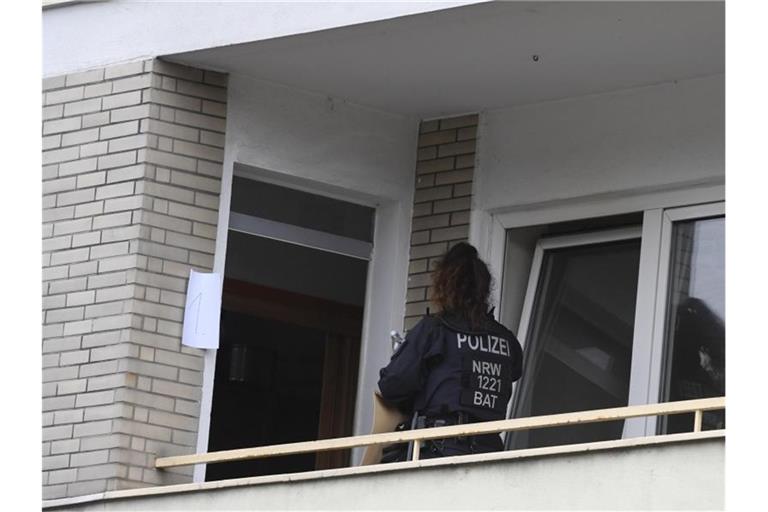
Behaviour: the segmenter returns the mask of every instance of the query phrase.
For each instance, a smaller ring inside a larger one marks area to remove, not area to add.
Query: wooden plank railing
[[[155,462],[155,468],[164,468],[202,463],[218,463],[341,449],[406,442],[414,441],[414,460],[418,460],[419,446],[425,440],[514,431],[608,421],[648,416],[688,413],[694,412],[695,416],[693,432],[701,432],[703,411],[725,409],[725,397],[711,398],[595,410],[476,423],[385,433],[248,448],[157,458]]]

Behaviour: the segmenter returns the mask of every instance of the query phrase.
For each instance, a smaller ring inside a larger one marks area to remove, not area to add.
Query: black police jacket
[[[446,314],[425,317],[408,332],[404,342],[393,355],[389,364],[380,370],[379,388],[384,399],[405,411],[417,411],[426,416],[439,416],[461,411],[483,421],[504,419],[511,394],[512,383],[520,378],[522,370],[522,349],[514,334],[489,315],[485,324],[481,329],[472,330],[467,321],[459,317]]]

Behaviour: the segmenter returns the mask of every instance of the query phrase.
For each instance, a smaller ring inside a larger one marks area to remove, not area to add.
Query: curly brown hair
[[[488,301],[492,283],[491,276],[487,266],[478,256],[477,250],[471,245],[464,242],[460,242],[447,251],[436,266],[432,276],[433,287],[431,301],[443,312],[459,315],[468,320],[473,328],[480,328],[486,321],[489,305]]]

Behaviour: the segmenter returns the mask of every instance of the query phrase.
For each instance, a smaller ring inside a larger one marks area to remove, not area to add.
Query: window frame
[[[660,254],[658,266],[658,274],[655,290],[655,309],[653,321],[653,335],[651,339],[652,357],[649,362],[648,403],[659,403],[663,401],[662,394],[663,389],[662,382],[667,362],[664,361],[667,320],[666,316],[668,308],[669,292],[669,283],[672,260],[672,236],[675,222],[702,219],[725,216],[725,202],[719,202],[709,203],[665,209],[661,217],[660,236]],[[656,435],[659,417],[653,416],[645,419],[645,436]]]
[[[518,330],[518,342],[524,347],[536,297],[545,251],[554,249],[590,245],[641,238],[641,226],[636,226],[601,230],[597,231],[540,238],[536,245],[525,297]]]
[[[642,229],[640,225],[615,228],[603,229],[581,233],[542,237],[537,241],[535,249],[519,323],[517,337],[521,347],[525,348],[531,322],[535,311],[544,259],[545,251],[563,248],[568,248],[637,239],[642,240]],[[511,418],[520,401],[519,385],[523,379],[513,383],[511,398],[507,408],[506,418]]]
[[[661,365],[663,354],[663,329],[666,310],[666,288],[671,246],[671,230],[673,221],[724,214],[725,186],[719,179],[696,184],[672,185],[662,189],[646,189],[614,194],[599,194],[564,200],[496,208],[491,210],[473,209],[470,227],[470,241],[489,265],[493,278],[498,285],[492,291],[491,302],[503,313],[503,292],[504,264],[508,229],[528,227],[546,224],[638,212],[643,212],[640,261],[633,342],[632,364],[630,378],[629,405],[660,403]],[[626,420],[622,438],[653,436],[656,432],[656,418],[633,418]],[[515,384],[508,412],[517,398],[517,388]],[[502,316],[499,320],[506,324],[511,320]],[[523,332],[527,325],[521,325],[517,332]]]

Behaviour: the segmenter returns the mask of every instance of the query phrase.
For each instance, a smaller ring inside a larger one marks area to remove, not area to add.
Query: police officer
[[[513,381],[520,379],[522,368],[522,348],[513,333],[494,320],[488,306],[491,278],[487,267],[473,246],[462,242],[452,247],[442,258],[433,274],[433,301],[440,313],[426,316],[408,332],[404,342],[393,355],[389,364],[380,371],[379,390],[382,398],[406,412],[416,412],[419,426],[432,427],[504,419]],[[498,433],[426,442],[420,456],[425,458],[496,451],[504,447]]]

